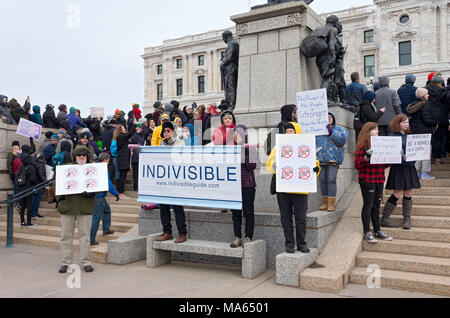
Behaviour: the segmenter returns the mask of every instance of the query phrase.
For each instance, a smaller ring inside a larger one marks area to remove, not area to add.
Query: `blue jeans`
[[[41,200],[43,195],[44,190],[42,189],[35,193],[35,194],[33,198],[32,213],[32,217],[37,217],[40,205]]]
[[[118,158],[113,157],[113,162],[115,174],[115,181],[118,181],[120,178],[120,173],[118,165]]]
[[[339,168],[333,165],[321,165],[321,169],[322,169],[319,177],[321,190],[322,194],[323,197],[327,197],[336,198],[337,194],[337,176]]]
[[[101,219],[102,223],[103,233],[109,232],[111,224],[111,210],[109,205],[107,202],[105,197],[101,198],[95,198],[95,203],[92,221],[90,240],[91,243],[95,241]]]

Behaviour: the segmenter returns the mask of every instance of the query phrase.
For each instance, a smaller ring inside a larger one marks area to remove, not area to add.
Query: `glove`
[[[329,124],[325,127],[328,129],[329,135],[330,137],[333,133],[333,132],[332,128]]]
[[[116,202],[120,200],[120,198],[117,194],[115,197],[116,197]]]
[[[320,171],[319,167],[316,166],[313,170],[317,175]]]
[[[374,151],[372,150],[374,149],[370,149],[366,151],[366,153],[370,158],[372,156]]]

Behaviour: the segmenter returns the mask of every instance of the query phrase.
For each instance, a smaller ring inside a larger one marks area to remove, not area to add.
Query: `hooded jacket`
[[[3,99],[8,97],[4,95],[0,95],[0,116],[2,116],[6,117],[7,121],[7,124],[11,125],[15,125],[16,123],[16,122],[12,116],[10,111],[8,108],[8,103],[3,103]]]
[[[103,144],[103,147],[107,149],[105,150],[108,152],[110,152],[111,144],[113,137],[115,129],[113,126],[108,124],[103,131],[101,139]]]
[[[57,145],[56,152],[57,153],[61,151],[61,145],[63,141],[64,141],[68,142],[71,146],[70,151],[71,155],[73,152],[73,142],[70,135],[66,133],[67,134],[62,134],[62,139],[59,140]]]
[[[371,122],[377,123],[379,119],[383,116],[383,112],[380,111],[382,110],[378,110],[376,106],[372,104],[372,103],[376,96],[376,94],[370,91],[367,91],[364,95],[363,100],[360,105],[360,117],[361,123],[366,124],[364,123]]]
[[[136,130],[135,129],[135,125],[133,125],[128,133],[123,134],[123,133],[118,136],[117,138],[117,142],[118,154],[117,159],[119,170],[128,171],[130,170],[130,162],[131,152],[128,146],[130,143],[129,141],[131,137],[135,134]]]
[[[447,99],[447,93],[446,89],[435,85],[431,85],[427,88],[429,93],[429,97],[428,101],[429,103],[434,117],[437,121],[439,125],[448,125],[448,118],[450,107],[449,101]]]
[[[42,119],[41,114],[40,115],[41,110],[39,106],[35,105],[34,107],[33,105],[33,114],[30,115],[30,120],[35,123],[41,126],[43,125],[43,123]]]
[[[389,88],[389,79],[386,75],[379,78],[380,88],[376,93],[376,101],[375,106],[376,104],[378,110],[383,109],[381,108],[386,107],[386,111],[380,119],[379,118],[378,124],[381,126],[387,126],[393,119],[397,115],[401,114],[401,102],[399,97],[396,91]]]
[[[343,164],[344,159],[345,147],[349,136],[349,132],[345,131],[343,128],[339,127],[334,124],[332,127],[333,132],[331,136],[316,136],[316,147],[321,150],[317,154],[317,158],[321,164],[335,164],[339,166]],[[334,123],[336,123],[335,116],[330,113],[334,120]]]
[[[160,146],[162,142],[161,131],[162,133],[162,122],[161,125],[155,128],[155,129],[152,136],[151,146]],[[161,123],[163,119],[164,118],[168,118],[170,121],[170,116],[167,114],[165,113],[161,115]]]
[[[405,83],[402,87],[398,89],[398,95],[401,101],[401,107],[402,113],[403,113],[409,116],[409,113],[407,112],[407,108],[416,98],[416,93],[417,87],[414,86],[414,85],[416,81],[416,77],[412,74],[408,74],[406,77]]]
[[[430,105],[426,99],[422,98],[417,98],[407,107],[407,111],[411,116],[410,123],[412,134],[433,134],[433,128],[437,126],[437,121],[432,112]]]
[[[250,148],[248,145],[248,128],[243,125],[239,125],[235,127],[235,132],[239,134],[243,141],[242,145],[244,149],[242,150],[241,171],[241,176],[242,188],[251,188],[256,187],[256,181],[254,172],[257,166],[256,159],[257,161],[257,149],[254,147]]]
[[[195,135],[194,126],[190,124],[185,124],[187,125],[183,126],[188,128],[190,132],[190,136],[188,138],[184,138],[184,136],[181,138],[185,143],[186,146],[201,146],[201,144],[199,138],[196,136]]]
[[[64,111],[60,111],[57,116],[58,126],[58,128],[63,127],[62,125],[62,121],[63,122],[67,120],[67,113]]]
[[[58,121],[55,114],[54,109],[50,108],[47,108],[43,115],[42,122],[43,120],[43,127],[46,128],[53,129],[57,129],[59,128]]]
[[[58,206],[58,210],[60,214],[65,215],[92,215],[94,210],[95,202],[95,196],[100,193],[87,193],[83,194],[79,194],[60,196],[56,198],[59,202]],[[88,149],[84,146],[79,146],[73,151],[72,164],[77,166],[76,159],[76,155],[82,151],[84,152],[88,152]],[[87,157],[87,163],[93,163]]]
[[[277,152],[277,147],[274,147],[267,161],[266,166],[267,171],[271,174],[274,175],[276,174],[276,170],[274,168],[274,164],[276,164]],[[301,126],[297,123],[291,122],[291,124],[295,127],[296,133],[297,134],[301,134],[302,132]],[[317,177],[319,176],[321,170],[320,166],[320,162],[316,159],[316,165],[319,169],[319,174],[318,172]],[[296,194],[300,194],[309,195],[309,193],[293,193]]]
[[[143,130],[141,133],[136,132],[130,139],[130,144],[141,145],[142,147],[145,143],[145,134]],[[135,164],[139,162],[139,153],[140,153],[139,149],[133,149],[132,152],[133,156],[132,154],[131,162]]]
[[[36,169],[34,165],[33,164],[33,160],[31,156],[28,152],[24,152],[21,156],[20,158],[23,165],[23,169],[25,169],[25,179],[26,183],[23,187],[19,187],[19,192],[22,192],[26,190],[31,188],[36,185],[40,183],[36,174]]]
[[[234,128],[236,124],[236,120],[233,113],[228,111],[226,111],[222,113],[221,118],[221,122],[222,124],[219,128],[215,129],[212,135],[212,140],[215,146],[216,145],[234,145]],[[226,128],[224,124],[224,117],[231,115],[233,119],[233,122],[230,127]]]
[[[186,146],[185,145],[185,142],[179,138],[181,137],[179,135],[178,137],[177,131],[178,130],[174,129],[170,140],[164,139],[163,140],[161,146],[182,147]],[[174,128],[177,125],[173,124]]]
[[[71,129],[73,129],[74,126],[77,125],[81,127],[84,127],[84,125],[83,123],[78,116],[76,116],[75,112],[72,113],[72,112],[67,115],[67,119],[69,123]]]

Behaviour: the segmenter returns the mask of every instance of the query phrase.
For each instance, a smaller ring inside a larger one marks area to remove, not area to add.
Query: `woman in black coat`
[[[134,135],[136,131],[136,126],[134,125],[138,122],[135,119],[133,124],[130,128],[130,130],[127,134],[125,127],[118,125],[116,129],[115,136],[118,136],[114,139],[117,141],[118,155],[118,160],[117,158],[119,173],[120,171],[120,176],[118,190],[120,197],[125,197],[124,193],[125,189],[125,184],[127,176],[128,171],[130,171],[130,167],[131,153],[128,147],[129,143],[129,139]]]
[[[432,145],[433,143],[433,156],[436,160],[435,165],[441,165],[441,159],[444,155],[444,137],[446,136],[449,124],[448,122],[448,118],[450,106],[448,99],[446,90],[438,81],[439,78],[434,77],[431,83],[427,88],[428,89],[429,97],[428,101],[430,105],[432,112],[437,121],[438,127],[434,133],[433,140]]]

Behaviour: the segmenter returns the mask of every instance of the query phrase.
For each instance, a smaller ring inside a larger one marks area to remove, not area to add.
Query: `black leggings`
[[[381,230],[380,225],[380,207],[383,194],[384,183],[368,183],[360,180],[360,185],[362,193],[363,200],[362,219],[364,230],[364,234],[369,233],[370,231],[370,223],[372,219],[375,234]]]
[[[234,237],[242,238],[242,213],[244,216],[246,221],[245,230],[245,237],[248,238],[253,239],[254,231],[254,203],[256,191],[255,187],[250,188],[242,188],[242,194],[243,210],[232,210],[233,217],[234,231]]]
[[[123,194],[125,190],[125,186],[128,170],[120,170],[120,174],[119,185],[118,190],[119,194]]]

